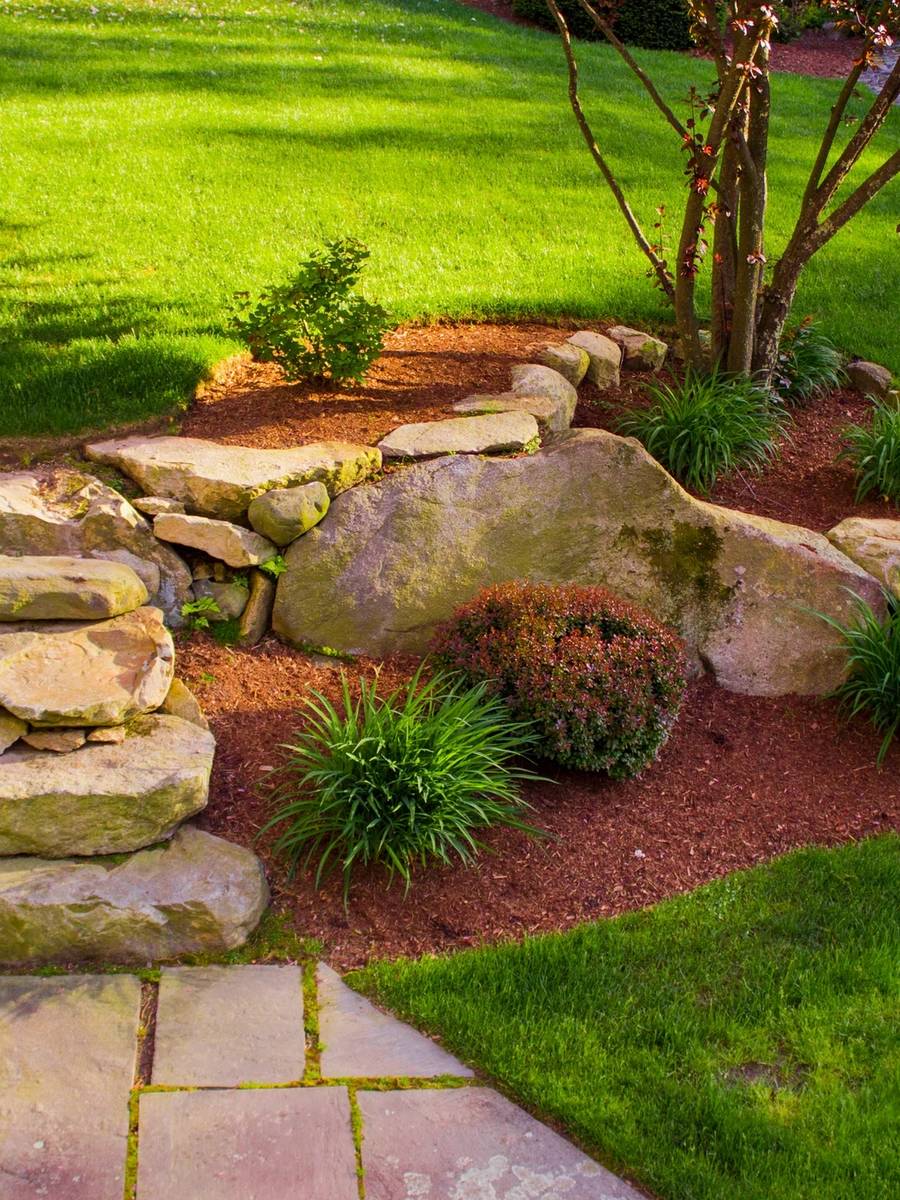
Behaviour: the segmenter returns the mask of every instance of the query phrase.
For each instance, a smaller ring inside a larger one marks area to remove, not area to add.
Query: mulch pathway
[[[208,830],[257,849],[265,861],[276,907],[291,914],[302,933],[321,938],[334,966],[351,969],[372,957],[436,952],[558,928],[640,907],[805,844],[831,845],[900,827],[900,742],[893,747],[881,771],[874,768],[875,738],[866,723],[843,724],[828,701],[793,697],[766,699],[727,693],[706,679],[691,684],[679,722],[658,761],[637,780],[615,784],[593,775],[547,768],[555,783],[527,786],[533,823],[551,836],[537,841],[505,829],[485,834],[489,849],[473,867],[419,869],[408,897],[377,870],[359,873],[345,913],[337,878],[317,890],[305,869],[290,879],[283,863],[271,854],[271,837],[254,840],[269,811],[262,785],[301,721],[298,710],[311,687],[338,699],[339,671],[268,639],[250,651],[233,651],[197,636],[179,644],[179,669],[202,701],[218,741],[210,805],[199,821]],[[410,674],[411,659],[386,662],[382,678],[387,689]],[[376,666],[364,661],[359,669],[370,675]]]

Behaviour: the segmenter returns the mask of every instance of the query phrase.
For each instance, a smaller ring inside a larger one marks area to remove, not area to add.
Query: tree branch
[[[674,302],[674,289],[672,277],[664,261],[653,249],[645,235],[618,182],[599,148],[590,125],[582,109],[578,92],[578,69],[572,48],[569,29],[556,0],[546,0],[557,24],[567,63],[569,80],[568,89],[570,102],[577,122],[590,152],[609,187],[639,247],[650,263],[660,285],[669,300]]]
[[[824,221],[819,224],[807,240],[810,257],[823,246],[889,182],[900,173],[900,150],[897,150],[875,171],[852,192]]]
[[[832,148],[845,111],[865,66],[865,55],[854,66],[845,82],[831,111],[828,125],[824,133],[821,145],[811,171],[803,199],[802,207],[806,207],[811,201],[821,182],[821,177]]]

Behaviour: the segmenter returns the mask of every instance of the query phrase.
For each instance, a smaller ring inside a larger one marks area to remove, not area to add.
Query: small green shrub
[[[298,273],[286,283],[265,290],[254,305],[237,319],[237,328],[258,360],[277,362],[289,380],[324,379],[335,381],[362,380],[368,367],[381,352],[389,318],[384,309],[353,292],[370,251],[358,240],[347,238],[328,242],[301,264]]]
[[[802,404],[820,394],[841,386],[846,380],[841,354],[816,323],[806,320],[786,334],[781,343],[774,381],[775,390],[780,399],[791,404]]]
[[[720,476],[737,468],[759,471],[774,455],[783,430],[784,416],[771,401],[771,395],[744,376],[729,376],[714,369],[709,375],[688,370],[683,382],[675,386],[649,385],[647,390],[652,402],[648,408],[630,412],[617,422],[617,432],[638,438],[649,452],[686,487],[706,494]]]
[[[635,775],[656,757],[677,717],[686,684],[680,639],[646,614],[598,587],[555,586],[518,581],[487,588],[436,631],[432,647],[438,664],[460,674],[467,682],[485,684],[505,700],[514,716],[532,722],[540,735],[540,749],[547,757],[567,767],[604,772],[617,780]]]
[[[687,7],[683,0],[598,0],[594,6],[601,14],[611,20],[615,33],[624,42],[653,49],[685,50],[691,48],[690,23]],[[559,6],[574,37],[589,39],[602,39],[602,35],[576,0],[560,0]],[[556,30],[556,24],[545,0],[511,0],[514,14],[551,30]]]
[[[220,608],[213,596],[203,596],[194,600],[185,602],[181,607],[181,615],[185,620],[187,631],[200,630],[208,630],[210,626],[210,620],[220,614]]]
[[[839,460],[852,462],[857,478],[856,502],[860,502],[872,493],[900,506],[900,405],[895,401],[880,401],[870,396],[872,404],[872,418],[870,426],[853,425],[843,431],[845,445],[839,455]]]
[[[283,554],[276,554],[275,556],[259,564],[259,569],[273,578],[277,580],[287,569],[287,564]]]
[[[518,761],[535,747],[535,730],[514,720],[503,702],[488,696],[485,684],[466,688],[444,674],[423,684],[420,670],[408,684],[381,698],[377,682],[360,681],[359,699],[354,700],[344,674],[340,710],[319,692],[306,702],[307,725],[286,748],[288,760],[273,772],[275,813],[262,832],[279,825],[282,829],[274,847],[296,865],[316,860],[315,885],[332,869],[342,870],[346,902],[354,866],[379,864],[410,886],[412,865],[433,860],[448,864],[455,856],[468,865],[481,847],[473,831],[500,824],[532,832],[522,819],[527,806],[518,791],[521,781],[537,778]]]
[[[888,609],[886,617],[882,621],[864,599],[856,596],[857,620],[854,625],[845,625],[823,615],[826,622],[840,632],[846,643],[849,660],[848,676],[832,695],[839,703],[848,720],[862,714],[870,719],[877,732],[883,736],[877,759],[879,767],[883,762],[900,724],[900,603],[891,593],[886,593]]]

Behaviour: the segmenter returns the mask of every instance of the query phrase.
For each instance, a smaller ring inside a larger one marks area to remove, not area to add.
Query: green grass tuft
[[[860,502],[872,494],[890,501],[900,508],[900,402],[895,397],[884,402],[870,397],[872,404],[871,422],[867,425],[853,425],[844,430],[845,445],[838,458],[853,463],[857,478],[856,502]]]
[[[810,849],[729,877],[650,909],[558,934],[436,958],[376,964],[349,979],[422,1027],[441,1035],[449,1049],[488,1072],[511,1094],[562,1125],[612,1167],[631,1173],[664,1200],[882,1200],[900,1189],[895,1143],[900,1059],[897,1041],[900,873],[900,839],[893,835],[833,850]]]

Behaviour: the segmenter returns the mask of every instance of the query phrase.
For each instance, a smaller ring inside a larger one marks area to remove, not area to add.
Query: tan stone
[[[218,444],[200,439],[176,437],[136,437],[91,444],[85,448],[88,458],[120,467],[151,494],[181,500],[192,513],[229,520],[244,516],[252,499],[274,488],[292,487],[313,481],[322,481],[333,496],[370,477],[381,468],[381,456],[374,448],[341,442],[320,442],[292,448],[264,449]]]
[[[847,375],[852,386],[865,395],[873,395],[879,399],[885,399],[890,391],[892,384],[892,376],[889,369],[879,364],[861,360],[857,360],[850,363],[846,368]]]
[[[20,856],[0,860],[0,963],[11,965],[27,962],[146,962],[189,954],[220,953],[241,945],[258,923],[269,899],[261,862],[251,852],[185,824],[168,843],[129,854],[124,860],[88,858],[54,859]]]
[[[668,347],[665,342],[642,331],[626,326],[615,326],[608,331],[609,338],[622,348],[623,364],[632,370],[656,372],[662,367],[667,357]]]
[[[145,585],[131,568],[121,563],[67,556],[0,556],[0,621],[57,620],[95,620],[122,614],[146,604],[149,596]]]
[[[192,723],[205,730],[209,730],[209,724],[195,696],[184,682],[176,677],[172,682],[170,689],[161,707],[159,712],[175,716]]]
[[[119,562],[131,568],[145,584],[151,603],[163,609],[171,626],[182,624],[181,607],[190,596],[190,575],[183,561],[172,549],[158,542],[146,521],[123,496],[91,476],[73,470],[49,469],[45,470],[0,474],[0,546],[6,554],[18,556],[70,556]]]
[[[174,672],[174,645],[158,609],[145,607],[121,616],[92,623],[54,622],[0,625],[0,704],[21,719],[40,726],[92,726],[121,724],[138,713],[156,710],[168,692]]]
[[[169,715],[153,714],[134,719],[121,743],[85,743],[85,730],[34,731],[21,739],[28,745],[10,750],[0,758],[0,855],[35,854],[53,858],[71,855],[109,854],[131,851],[169,837],[181,822],[200,811],[206,804],[215,743],[211,734],[184,720]],[[50,739],[61,739],[71,733],[80,735],[76,745],[50,745]],[[48,749],[72,751],[65,757],[39,752]]]
[[[589,354],[590,363],[587,373],[587,379],[599,388],[618,387],[620,382],[620,370],[622,355],[621,348],[606,335],[592,331],[578,331],[567,340],[572,344],[581,347]]]
[[[0,754],[2,754],[17,742],[28,730],[28,724],[4,709],[0,709]]]
[[[522,451],[537,445],[539,438],[537,421],[528,412],[504,412],[404,425],[394,430],[378,444],[385,459],[403,458],[417,459],[449,454],[485,454]]]
[[[565,414],[566,425],[570,425],[574,415],[577,403],[577,392],[574,386],[558,372],[545,365],[529,363],[515,365],[511,372],[511,390],[519,395],[546,396],[562,406]]]
[[[604,585],[680,630],[690,649],[727,689],[766,695],[827,692],[841,680],[847,664],[843,641],[815,613],[846,620],[854,610],[848,587],[883,609],[879,584],[817,533],[698,501],[685,492],[637,442],[598,430],[577,430],[528,458],[488,459],[460,456],[417,465],[335,500],[327,521],[289,548],[286,571],[279,580],[273,623],[275,631],[294,643],[378,656],[394,651],[424,651],[434,626],[485,585],[514,579]]]
[[[292,488],[274,489],[253,500],[248,508],[248,518],[254,530],[280,547],[287,545],[316,525],[327,513],[330,501],[326,486],[318,481]]]
[[[825,535],[835,546],[900,598],[900,520],[855,518],[847,518]]]
[[[164,497],[149,496],[136,498],[131,501],[133,507],[143,514],[149,516],[154,517],[163,513],[185,513],[185,505],[180,501]]]
[[[154,519],[154,532],[158,538],[199,550],[236,568],[257,565],[277,555],[277,548],[267,539],[252,531],[229,522],[202,517],[177,514],[161,514]]]
[[[275,580],[263,572],[255,571],[250,574],[250,591],[248,601],[240,620],[238,635],[240,644],[250,646],[255,645],[263,638],[270,628],[272,611],[276,592]]]
[[[546,343],[538,349],[536,356],[542,364],[558,372],[570,383],[577,388],[584,378],[590,365],[590,358],[585,350],[571,343]]]
[[[86,741],[90,743],[120,744],[126,740],[126,726],[121,726],[97,727],[87,732]]]
[[[529,412],[536,420],[541,430],[551,434],[561,432],[568,428],[571,420],[569,406],[565,403],[547,396],[520,395],[513,392],[494,394],[474,394],[452,405],[453,411],[466,416],[495,413],[512,412]]]
[[[36,750],[45,751],[61,754],[66,754],[78,749],[86,743],[86,733],[85,729],[67,728],[59,729],[33,729],[22,735],[21,740],[28,746]],[[11,761],[13,756],[9,755],[4,766]]]

